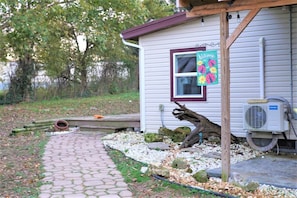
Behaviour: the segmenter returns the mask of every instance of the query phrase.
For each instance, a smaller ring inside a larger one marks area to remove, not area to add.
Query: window
[[[196,48],[178,49],[170,51],[170,55],[171,61],[170,60],[171,70],[171,101],[206,101],[206,86],[197,86],[197,81],[196,52],[200,50],[201,51],[206,49],[203,47],[201,48]]]

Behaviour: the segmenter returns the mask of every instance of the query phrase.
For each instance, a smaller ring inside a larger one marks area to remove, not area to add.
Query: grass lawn
[[[136,92],[128,93],[87,98],[64,99],[45,101],[22,103],[14,105],[0,106],[0,197],[38,197],[39,192],[39,188],[42,183],[43,174],[42,156],[48,137],[41,132],[34,135],[20,136],[10,136],[12,129],[22,126],[36,120],[44,120],[64,117],[87,116],[93,116],[94,114],[109,115],[128,113],[139,113],[139,94]],[[116,163],[136,197],[206,197],[211,197],[210,195],[200,194],[189,189],[159,181],[149,177],[145,177],[136,172],[132,174],[131,169],[128,169],[127,164],[133,163],[132,167],[141,165],[123,157],[120,159],[125,159],[126,166],[119,161],[114,161]],[[110,151],[111,156],[116,155],[119,160],[121,155],[115,151]]]

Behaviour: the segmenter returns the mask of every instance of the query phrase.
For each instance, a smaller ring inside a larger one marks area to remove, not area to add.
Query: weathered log
[[[196,128],[192,131],[191,132],[183,141],[180,147],[181,148],[185,148],[190,147],[196,143],[197,143],[201,140],[200,139],[199,133],[203,131],[203,130],[202,126],[201,128]]]
[[[175,102],[179,107],[180,108],[175,108],[172,113],[174,116],[180,120],[184,120],[188,121],[193,124],[196,128],[186,137],[181,146],[181,148],[185,148],[190,147],[196,143],[199,142],[199,133],[202,132],[203,134],[203,139],[209,139],[210,137],[214,137],[221,138],[221,126],[215,123],[211,122],[208,118],[189,109],[184,105],[182,105],[177,102]],[[232,142],[236,142],[237,138],[231,134],[231,140]]]
[[[28,128],[43,127],[49,127],[54,125],[53,121],[52,123],[33,123],[24,125],[24,128]]]
[[[20,128],[16,128],[12,130],[12,133],[17,133],[29,131],[43,131],[50,128],[50,126],[44,126],[40,127],[36,126],[38,127],[28,127]]]

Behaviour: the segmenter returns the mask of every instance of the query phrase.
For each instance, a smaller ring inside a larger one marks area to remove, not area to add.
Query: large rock
[[[159,133],[162,135],[167,136],[171,138],[173,142],[182,142],[186,137],[186,136],[190,134],[191,130],[191,128],[184,126],[183,127],[179,127],[173,130],[167,129],[169,128],[162,127],[159,129]]]

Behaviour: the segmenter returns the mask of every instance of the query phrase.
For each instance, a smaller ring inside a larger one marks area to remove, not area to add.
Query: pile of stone
[[[281,196],[290,197],[297,197],[297,190],[277,188],[272,186],[262,185],[252,182],[246,182],[238,175],[236,173],[232,174],[231,183],[222,182],[219,178],[214,178],[208,177],[204,170],[222,167],[221,166],[221,149],[220,145],[210,142],[205,141],[201,144],[196,144],[189,148],[181,149],[179,148],[180,144],[174,142],[169,138],[165,139],[161,142],[154,142],[150,143],[146,142],[143,133],[129,132],[122,132],[110,134],[102,138],[103,144],[107,147],[118,150],[125,154],[128,157],[148,165],[147,167],[143,167],[142,171],[147,171],[148,174],[155,174],[163,177],[171,181],[185,185],[228,194],[236,196],[277,197]],[[230,150],[231,164],[257,157],[263,155],[263,153],[252,149],[247,144],[241,143],[243,144],[232,144]],[[200,177],[203,173],[205,177]],[[198,179],[196,178],[197,174],[199,174]]]

